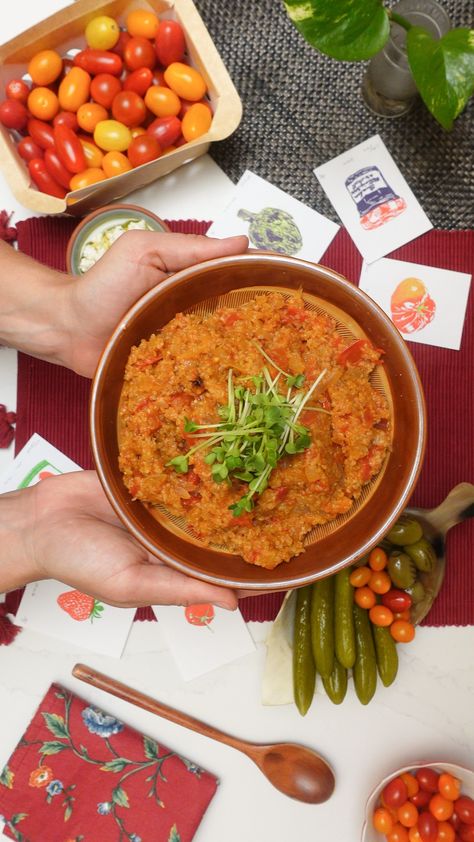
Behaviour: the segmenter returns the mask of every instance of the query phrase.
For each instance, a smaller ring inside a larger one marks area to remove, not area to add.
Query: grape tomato
[[[404,590],[391,588],[389,591],[382,595],[382,604],[389,608],[394,612],[400,612],[410,608],[412,604],[412,600],[409,594],[407,594]]]
[[[55,144],[53,127],[46,123],[31,117],[28,121],[27,128],[29,136],[43,149],[45,149]]]
[[[454,802],[454,808],[457,815],[462,823],[470,825],[474,825],[474,800],[467,796],[462,796]]]
[[[93,100],[107,109],[111,108],[114,98],[122,89],[122,85],[119,79],[108,73],[101,73],[93,78],[90,87],[90,93]]]
[[[72,112],[60,111],[55,117],[53,121],[53,126],[62,125],[66,125],[75,132],[78,128],[78,122],[76,114]]]
[[[50,175],[61,185],[68,190],[71,178],[71,174],[62,163],[54,148],[51,147],[46,149],[44,155],[44,160],[46,168]]]
[[[434,817],[430,812],[426,811],[420,814],[418,820],[418,829],[422,842],[437,842],[438,834],[438,823]]]
[[[47,169],[44,160],[40,158],[41,159],[33,159],[28,162],[28,170],[33,181],[40,191],[57,198],[64,199],[67,190],[59,184],[50,174]]]
[[[164,72],[165,81],[168,86],[177,93],[179,97],[192,101],[197,101],[203,98],[207,89],[205,81],[199,72],[194,68],[180,62],[174,62],[169,65]]]
[[[388,807],[392,807],[397,809],[403,805],[408,800],[408,790],[406,785],[402,779],[398,776],[391,780],[384,788],[382,793],[384,804]]]
[[[105,154],[102,163],[102,167],[107,177],[112,177],[126,172],[132,170],[132,165],[128,157],[121,152],[117,151],[110,151]]]
[[[52,84],[61,74],[63,67],[63,61],[60,55],[55,50],[43,50],[34,55],[30,61],[28,67],[28,72],[32,80],[35,85],[44,86]]]
[[[88,48],[75,55],[74,60],[74,64],[92,75],[96,75],[102,73],[107,73],[119,77],[123,68],[123,62],[121,57],[117,54],[110,51],[92,49]]]
[[[29,136],[26,136],[18,143],[17,150],[21,158],[27,162],[35,158],[42,158],[44,150]]]
[[[106,177],[104,171],[100,168],[91,167],[75,175],[71,178],[70,187],[71,191],[79,190],[104,180]]]
[[[165,67],[176,62],[181,62],[184,56],[185,48],[185,39],[183,30],[180,24],[176,21],[168,20],[160,21],[156,35],[155,46],[157,57],[161,65]]]
[[[55,149],[60,160],[65,167],[72,173],[79,173],[86,168],[86,161],[83,149],[80,141],[77,135],[66,125],[59,125],[54,128],[54,133]]]
[[[126,26],[129,34],[133,37],[139,36],[149,39],[153,39],[157,34],[159,27],[159,19],[153,12],[143,9],[135,9],[129,13],[126,19]]]
[[[176,142],[181,135],[181,121],[175,116],[170,116],[168,117],[157,118],[147,127],[147,134],[148,134],[156,139],[163,149]]]
[[[0,105],[0,122],[7,128],[20,131],[27,125],[28,119],[28,112],[24,104],[18,100],[6,99]]]
[[[428,767],[424,767],[417,770],[415,775],[420,787],[420,789],[429,793],[438,793],[438,786],[439,774],[435,770]]]
[[[127,43],[124,50],[124,61],[127,68],[133,71],[145,67],[153,69],[156,62],[156,57],[155,52],[151,43],[148,39],[138,36],[130,39]]]
[[[208,107],[198,102],[191,106],[186,112],[182,121],[182,133],[185,140],[189,142],[198,138],[206,133],[210,128],[212,120],[212,115]]]
[[[438,782],[438,788],[441,795],[449,800],[455,801],[460,797],[461,791],[461,781],[454,776],[448,773],[441,773]]]
[[[145,97],[145,104],[150,111],[157,117],[177,116],[181,109],[181,101],[177,94],[169,88],[165,86],[151,86],[147,91]]]
[[[80,106],[86,102],[89,98],[91,83],[91,77],[82,67],[74,66],[60,83],[58,94],[59,103],[62,110],[76,112]]]
[[[129,128],[124,124],[115,120],[105,120],[98,123],[94,131],[94,141],[99,148],[108,151],[118,150],[123,152],[127,150],[132,140],[131,134]]]

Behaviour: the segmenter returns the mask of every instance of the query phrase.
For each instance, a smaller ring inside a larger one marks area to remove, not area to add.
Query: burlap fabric
[[[421,103],[404,117],[393,119],[378,118],[367,110],[359,94],[366,64],[339,62],[321,55],[307,44],[291,23],[280,0],[196,0],[196,4],[226,65],[243,102],[244,114],[240,127],[231,137],[211,147],[211,155],[235,183],[248,168],[334,220],[339,220],[313,174],[314,168],[378,132],[436,228],[471,228],[474,222],[474,98],[449,134],[442,129]],[[445,0],[444,4],[454,26],[472,27],[474,23],[474,0]]]

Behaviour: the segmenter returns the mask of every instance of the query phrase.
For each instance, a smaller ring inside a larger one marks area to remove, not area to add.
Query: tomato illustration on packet
[[[209,625],[215,617],[214,607],[210,604],[194,604],[186,607],[185,610],[185,617],[188,623],[199,626],[205,626],[209,628]]]
[[[90,622],[97,618],[101,618],[104,607],[98,600],[77,590],[70,590],[60,594],[57,598],[57,605],[64,611],[75,621],[83,621],[90,620]]]
[[[423,282],[416,278],[406,278],[398,284],[391,296],[391,315],[393,323],[401,333],[411,334],[422,329],[432,321],[436,312],[436,303],[429,294]]]

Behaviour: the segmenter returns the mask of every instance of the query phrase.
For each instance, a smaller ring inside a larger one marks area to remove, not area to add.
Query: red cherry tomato
[[[122,30],[120,33],[119,38],[115,46],[111,47],[110,51],[115,53],[119,55],[123,60],[125,47],[128,42],[129,42],[131,37],[128,32]]]
[[[430,812],[426,811],[420,814],[418,820],[418,829],[422,842],[437,842],[438,834],[438,823],[434,817]]]
[[[18,100],[6,99],[0,105],[0,122],[7,128],[19,131],[25,127],[28,121],[29,114],[24,104]]]
[[[156,35],[155,44],[156,55],[160,63],[165,67],[174,62],[181,62],[183,58],[185,50],[185,40],[184,33],[181,26],[177,21],[169,20],[164,20],[159,23],[158,30]]]
[[[35,158],[43,158],[43,149],[29,136],[27,136],[18,143],[17,150],[21,158],[26,161],[29,161]]]
[[[133,91],[142,97],[145,95],[148,89],[152,84],[153,78],[153,74],[150,68],[144,67],[133,71],[126,77],[123,83],[123,91]]]
[[[415,776],[417,779],[421,790],[430,793],[438,793],[438,786],[439,774],[429,767],[424,767],[417,770]]]
[[[128,158],[133,167],[136,167],[154,160],[160,156],[162,152],[162,147],[156,139],[148,134],[140,135],[133,139],[128,149]]]
[[[46,168],[45,163],[43,159],[33,159],[29,161],[28,166],[29,172],[32,179],[40,191],[56,197],[62,199],[66,196],[66,190],[53,179]]]
[[[147,128],[147,134],[148,134],[156,139],[162,148],[165,148],[175,143],[181,134],[181,121],[175,116],[156,118]]]
[[[90,92],[92,98],[98,103],[107,109],[111,108],[114,98],[122,89],[122,83],[115,77],[108,73],[103,73],[94,77],[91,83]]]
[[[409,798],[412,802],[418,809],[422,809],[428,806],[431,798],[431,793],[425,791],[421,789]]]
[[[120,92],[115,98],[112,105],[112,113],[114,118],[128,126],[139,126],[144,120],[146,116],[146,107],[142,98],[132,90]]]
[[[167,86],[164,78],[164,71],[157,68],[153,70],[152,85],[157,86]]]
[[[461,824],[457,832],[459,837],[462,842],[474,842],[474,824]]]
[[[462,796],[454,802],[454,809],[461,822],[468,825],[474,825],[474,800],[467,796]]]
[[[405,783],[400,777],[396,777],[389,782],[385,787],[382,794],[384,804],[388,807],[392,807],[397,809],[406,803],[408,796],[408,791]]]
[[[55,143],[53,127],[47,123],[33,118],[28,121],[27,127],[28,133],[36,144],[37,143],[42,149],[54,146]]]
[[[110,51],[87,48],[74,56],[74,64],[94,76],[98,74],[106,73],[119,77],[123,68],[123,61],[119,55]]]
[[[156,62],[156,56],[151,42],[147,39],[140,36],[130,38],[124,49],[124,61],[127,68],[133,71],[145,67],[153,69]]]
[[[44,154],[44,160],[47,171],[53,179],[68,190],[71,178],[71,174],[62,163],[54,148],[48,148]]]
[[[14,80],[9,81],[6,86],[5,91],[7,99],[18,101],[24,104],[26,104],[30,90],[30,88],[24,80]]]
[[[78,123],[77,118],[75,113],[64,111],[60,111],[55,117],[53,121],[53,126],[64,125],[68,126],[72,131],[78,131]]]
[[[390,609],[393,613],[399,613],[411,607],[412,603],[412,599],[410,595],[403,590],[393,588],[382,595],[382,604]]]
[[[55,149],[61,162],[66,168],[70,172],[75,174],[83,171],[87,165],[83,149],[80,141],[77,135],[68,127],[64,125],[54,127]]]

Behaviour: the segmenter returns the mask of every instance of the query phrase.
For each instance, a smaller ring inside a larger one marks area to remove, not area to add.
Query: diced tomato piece
[[[369,408],[365,408],[364,413],[364,418],[365,422],[369,425],[371,425],[373,421],[373,415],[370,409]]]
[[[170,397],[170,402],[174,404],[178,407],[183,407],[190,406],[194,399],[194,395],[183,392],[175,392]]]
[[[162,360],[162,354],[158,354],[151,357],[147,358],[136,363],[136,367],[141,370]]]
[[[201,494],[193,490],[190,494],[189,498],[181,498],[181,503],[184,508],[188,509],[197,502],[201,499]]]
[[[303,426],[307,426],[311,424],[314,420],[314,414],[312,411],[308,410],[303,410],[298,420],[300,421]]]
[[[276,501],[281,502],[287,497],[289,490],[289,488],[285,486],[279,486],[275,491]]]
[[[237,311],[229,311],[224,313],[220,316],[220,320],[225,327],[230,327],[236,323],[237,321],[242,319],[242,315]]]
[[[361,360],[367,347],[370,347],[370,343],[364,339],[359,339],[341,351],[337,358],[337,363],[340,365],[344,365],[348,363],[355,363]]]
[[[298,322],[303,323],[308,318],[308,314],[304,307],[299,307],[295,305],[289,305],[282,309],[280,313],[280,320],[282,324],[288,324]]]
[[[195,472],[192,468],[186,475],[186,478],[188,482],[192,485],[199,485],[201,481],[200,477]]]
[[[243,526],[244,527],[251,526],[253,521],[250,513],[245,512],[240,515],[236,517],[232,515],[229,525],[239,527]]]
[[[152,398],[148,395],[147,397],[141,400],[136,406],[134,410],[134,413],[138,412],[147,406],[152,402]]]

